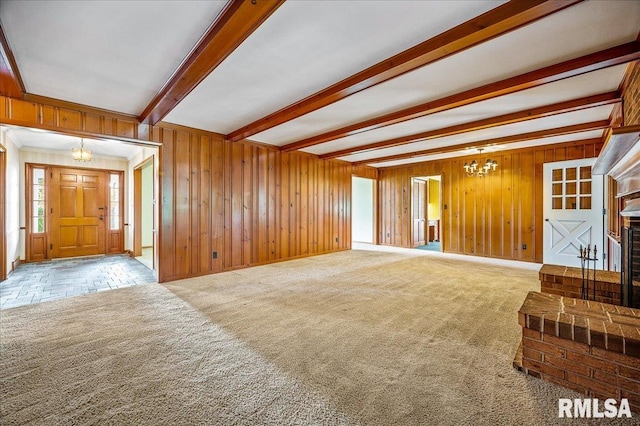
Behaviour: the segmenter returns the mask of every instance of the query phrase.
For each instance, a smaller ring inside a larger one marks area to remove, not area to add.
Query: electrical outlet
[[[522,250],[526,250],[527,249],[527,245],[526,244],[522,244]]]
[[[215,250],[212,254],[212,258],[215,259],[219,258],[218,257],[218,252],[216,251]]]

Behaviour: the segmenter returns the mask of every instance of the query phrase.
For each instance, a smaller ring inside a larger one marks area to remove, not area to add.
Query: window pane
[[[552,195],[561,195],[563,194],[562,189],[562,183],[553,183],[552,186],[553,187],[552,191]]]
[[[109,210],[109,222],[110,230],[120,230],[120,204],[121,200],[120,199],[121,195],[120,190],[120,174],[110,174],[109,183],[110,190],[109,195],[110,199]]]
[[[560,197],[555,197],[553,198],[552,209],[562,209],[562,198]]]
[[[589,210],[591,209],[591,197],[581,197],[580,200],[580,209]]]
[[[576,183],[574,182],[568,182],[570,183],[566,183],[566,194],[569,195],[575,195],[576,193]]]
[[[582,166],[584,167],[580,167],[580,179],[584,180],[589,179],[591,179],[591,166]]]
[[[580,194],[583,195],[591,195],[591,181],[586,181],[588,182],[580,182]]]
[[[33,184],[35,184],[44,185],[44,169],[33,169]]]
[[[566,171],[566,180],[576,180],[577,177],[576,172],[576,168],[574,167],[572,168],[567,168]]]
[[[115,216],[114,215],[110,216],[110,229],[113,230],[119,230],[120,219],[119,216]]]
[[[571,197],[567,197],[565,201],[565,209],[569,210],[573,210],[577,208],[577,201],[575,196]]]
[[[44,216],[45,214],[44,208],[45,209],[44,201],[34,201],[33,204],[32,216]]]
[[[552,181],[557,182],[558,182],[563,180],[562,169],[553,169],[552,174]]]
[[[39,168],[34,168],[32,171],[32,177],[33,183],[31,191],[31,214],[32,219],[31,233],[45,233],[45,201],[46,197],[45,184],[45,169]]]
[[[45,232],[44,225],[44,217],[33,217],[32,220],[32,233],[43,233]]]
[[[44,200],[44,186],[40,185],[33,185],[32,192],[32,196],[33,200]]]

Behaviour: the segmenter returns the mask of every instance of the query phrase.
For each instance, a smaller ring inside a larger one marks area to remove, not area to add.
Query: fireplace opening
[[[621,286],[622,284],[621,301],[622,305],[635,308],[640,308],[640,226],[626,226],[622,228],[622,257]]]

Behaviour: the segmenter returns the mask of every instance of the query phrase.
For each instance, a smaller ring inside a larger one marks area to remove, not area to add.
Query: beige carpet
[[[424,425],[499,424],[557,424],[557,404],[560,397],[576,398],[580,395],[517,372],[510,366],[520,338],[516,312],[528,291],[538,289],[537,272],[448,258],[437,253],[414,251],[381,252],[355,250],[159,285],[147,285],[2,311],[0,325],[0,424],[345,424]],[[598,419],[595,424],[611,424]]]

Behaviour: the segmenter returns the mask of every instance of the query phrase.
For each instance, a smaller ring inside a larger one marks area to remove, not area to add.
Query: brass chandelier
[[[467,177],[483,177],[494,172],[497,168],[498,164],[495,160],[487,159],[482,166],[474,160],[469,164],[465,162],[464,167]],[[483,149],[478,149],[480,154],[482,153]]]
[[[84,143],[83,139],[81,139],[80,146],[80,148],[73,148],[72,151],[72,158],[77,161],[80,161],[87,162],[91,161],[91,155],[92,155],[91,151],[84,148]]]

